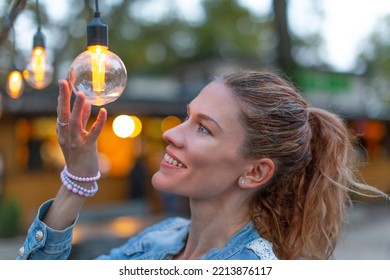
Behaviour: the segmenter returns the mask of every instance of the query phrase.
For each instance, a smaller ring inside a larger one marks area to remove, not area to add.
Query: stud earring
[[[240,184],[245,184],[245,179],[243,178],[240,179]]]

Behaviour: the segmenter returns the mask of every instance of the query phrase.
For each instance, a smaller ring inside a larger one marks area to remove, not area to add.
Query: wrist
[[[60,177],[63,184],[67,189],[75,194],[80,195],[78,196],[89,197],[93,196],[97,193],[98,189],[98,186],[96,181],[100,178],[100,172],[98,172],[95,176],[87,177],[83,177],[77,176],[73,174],[68,171],[67,166],[65,166],[63,171],[61,172]]]
[[[71,179],[80,182],[92,182],[96,181],[100,179],[101,175],[100,171],[97,171],[94,175],[90,176],[78,176],[73,173],[71,173],[68,169],[66,165],[65,166],[63,172]]]

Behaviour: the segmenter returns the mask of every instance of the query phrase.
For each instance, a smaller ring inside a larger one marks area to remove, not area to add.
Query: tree
[[[11,2],[9,10],[10,10],[9,14],[7,16],[3,16],[3,24],[1,28],[0,35],[0,44],[1,46],[6,39],[7,39],[8,35],[9,32],[14,22],[18,16],[24,9],[26,5],[27,0],[17,0],[13,2]]]
[[[360,67],[367,79],[370,86],[373,90],[373,93],[382,101],[390,105],[390,83],[389,79],[390,73],[390,42],[388,34],[390,34],[390,15],[379,20],[376,27],[373,32],[369,36],[363,49],[360,55],[359,54]]]
[[[293,69],[299,64],[293,51],[303,46],[308,49],[303,43],[305,39],[291,33],[287,16],[288,2],[284,0],[273,0],[273,11],[263,15],[255,14],[246,7],[240,5],[237,0],[200,0],[201,10],[199,19],[191,22],[179,13],[174,1],[166,1],[165,12],[158,17],[154,14],[141,15],[140,10],[146,10],[156,3],[152,0],[147,1],[137,0],[119,0],[109,3],[101,0],[100,7],[102,19],[109,25],[109,37],[110,49],[121,57],[127,67],[129,75],[162,75],[176,74],[184,68],[196,65],[207,70],[210,65],[206,62],[218,61],[224,63],[252,67],[261,67],[271,65],[281,68],[285,71]],[[67,69],[74,58],[86,48],[86,26],[93,17],[94,9],[93,1],[66,0],[69,9],[63,11],[67,14],[66,21],[61,22],[51,16],[48,6],[48,2],[41,2],[42,23],[48,32],[46,36],[49,43],[54,65],[60,78],[67,74]],[[10,1],[11,6],[23,0]],[[27,5],[26,10],[35,8]],[[311,44],[312,49],[316,48],[316,44]],[[37,20],[32,16],[33,21]]]

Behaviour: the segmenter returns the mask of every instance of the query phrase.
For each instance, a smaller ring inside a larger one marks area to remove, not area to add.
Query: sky
[[[319,32],[325,40],[324,52],[327,60],[336,70],[347,72],[353,71],[356,57],[360,51],[364,41],[375,27],[376,22],[382,17],[386,15],[390,15],[390,0],[288,0],[290,25],[293,30],[299,34],[303,34],[314,31]],[[168,3],[175,3],[176,7],[188,18],[195,20],[197,16],[201,16],[198,0],[143,0],[143,3],[154,2],[153,9],[149,7],[143,10],[140,7],[139,14],[146,13],[157,15],[165,10]],[[55,15],[59,20],[67,14],[62,11],[71,9],[68,5],[66,0],[58,0],[54,1],[46,0],[41,0],[40,3],[50,7],[51,14]],[[271,8],[271,0],[238,0],[243,4],[249,6],[255,14],[266,14]],[[320,21],[309,11],[312,11],[312,5],[318,2],[323,7],[324,19]],[[17,22],[16,29],[25,30],[30,30],[26,27],[31,25],[31,20],[27,20]],[[105,3],[115,3],[121,0],[100,0],[100,6]],[[47,42],[51,39],[47,37]]]
[[[356,56],[360,51],[369,34],[373,31],[378,20],[386,15],[390,15],[390,0],[321,0],[324,11],[324,19],[320,24],[320,31],[326,42],[325,50],[329,63],[341,71],[349,71],[354,68],[354,64]],[[290,0],[291,9],[290,18],[292,26],[296,29],[304,32],[313,25],[307,12],[305,12],[309,4],[315,2],[312,0]]]

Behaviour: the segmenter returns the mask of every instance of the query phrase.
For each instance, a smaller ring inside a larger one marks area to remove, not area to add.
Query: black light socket
[[[40,28],[39,27],[33,38],[33,48],[37,47],[41,47],[45,48],[45,37],[43,33],[42,33]]]
[[[100,17],[100,13],[95,13],[95,16],[93,20],[88,24],[87,29],[87,46],[100,45],[104,46],[108,46],[108,25],[107,25],[102,21]]]

